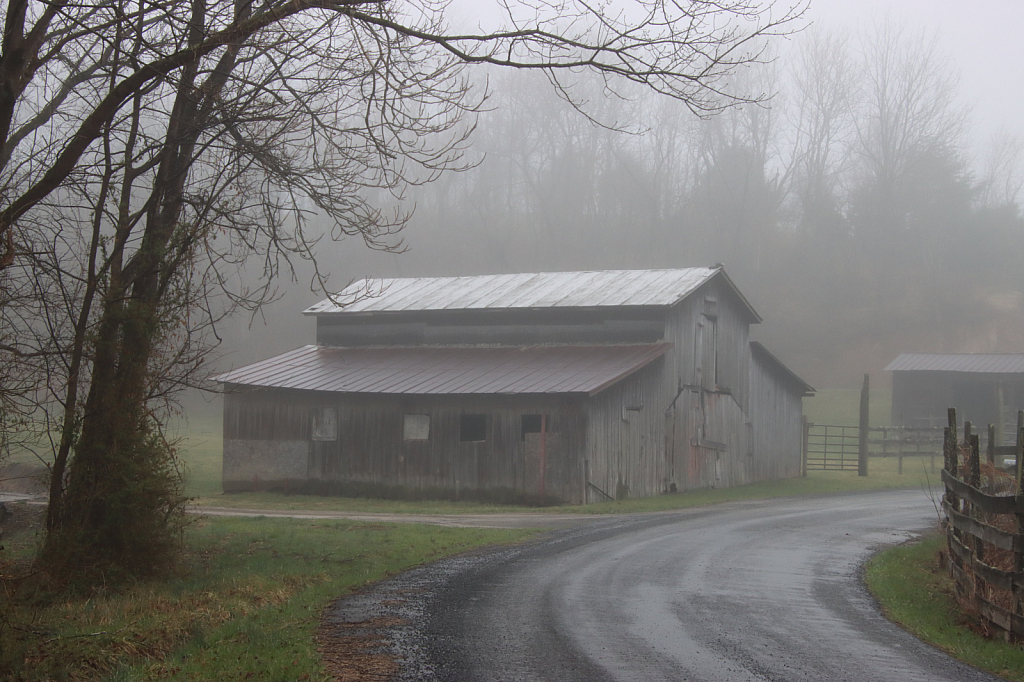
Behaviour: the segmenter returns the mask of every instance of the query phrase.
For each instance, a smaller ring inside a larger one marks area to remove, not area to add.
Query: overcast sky
[[[1002,126],[1024,136],[1024,41],[1021,34],[1024,29],[1024,3],[1020,0],[812,0],[807,17],[815,23],[825,26],[869,27],[888,13],[893,19],[905,21],[909,27],[920,26],[935,34],[942,49],[954,59],[960,71],[962,96],[972,105],[972,117],[979,128],[973,136],[976,143],[983,144],[990,134]]]

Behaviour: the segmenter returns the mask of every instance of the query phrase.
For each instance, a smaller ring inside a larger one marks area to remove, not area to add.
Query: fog
[[[885,384],[882,368],[900,352],[1020,352],[1024,345],[1024,226],[1018,206],[1024,158],[1024,83],[1015,72],[1024,55],[1013,29],[1024,23],[1024,8],[1010,2],[906,2],[815,0],[806,15],[808,27],[776,45],[774,62],[736,74],[729,87],[751,96],[774,93],[766,104],[738,106],[706,121],[696,118],[677,102],[633,90],[612,98],[597,81],[581,76],[574,90],[604,127],[593,124],[558,98],[543,77],[533,74],[476,71],[481,87],[488,78],[491,110],[481,115],[466,157],[477,167],[411,190],[401,203],[381,195],[379,205],[415,211],[401,236],[402,253],[374,252],[355,239],[321,244],[320,263],[337,291],[352,279],[369,276],[422,276],[563,270],[669,268],[721,263],[765,320],[752,333],[806,380],[818,387],[855,386],[865,371],[874,374],[873,385]],[[314,325],[300,311],[325,296],[310,286],[310,273],[300,269],[295,282],[281,281],[281,297],[254,320],[235,318],[225,329],[220,368],[242,365],[314,341]]]

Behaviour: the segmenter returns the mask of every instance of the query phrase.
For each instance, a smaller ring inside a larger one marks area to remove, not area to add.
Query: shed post
[[[1016,489],[1019,495],[1022,489],[1022,471],[1024,471],[1024,441],[1024,410],[1019,410],[1017,417],[1016,456]]]
[[[865,374],[861,393],[860,408],[859,439],[858,476],[868,476],[868,442],[869,422],[868,418],[869,410],[869,375]]]
[[[539,484],[539,492],[542,499],[545,496],[546,458],[546,437],[547,415],[545,412],[541,417],[540,445],[539,462],[540,473]]]
[[[1022,460],[1024,460],[1024,410],[1018,411],[1017,420],[1016,445],[1015,449],[1017,465],[1016,477],[1018,495],[1020,494],[1021,484]],[[1016,579],[1012,585],[1012,614],[1016,616],[1024,614],[1024,595]],[[1014,571],[1018,576],[1024,572],[1024,552],[1014,550]],[[1015,515],[1016,521],[1016,532],[1024,535],[1024,514],[1018,513]],[[1010,635],[1013,640],[1023,634],[1013,628],[1014,621],[1011,617],[1011,627]]]

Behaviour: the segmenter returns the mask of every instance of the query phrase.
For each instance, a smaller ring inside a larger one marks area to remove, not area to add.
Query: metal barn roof
[[[227,384],[351,393],[408,394],[507,394],[578,393],[593,395],[621,380],[662,356],[673,344],[648,345],[494,347],[335,348],[308,346],[214,377],[216,381]]]
[[[720,266],[664,270],[619,270],[580,272],[560,272],[447,277],[364,279],[353,283],[335,297],[320,302],[303,312],[309,314],[403,311],[505,309],[623,306],[669,306],[683,299],[718,273],[722,273],[756,320],[761,319],[727,277]]]
[[[1024,373],[1024,354],[914,354],[901,354],[884,369],[888,371],[935,371],[1008,374],[1015,373]]]

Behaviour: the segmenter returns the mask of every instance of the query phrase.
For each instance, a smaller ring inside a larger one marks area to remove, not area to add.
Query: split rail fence
[[[1011,641],[1024,641],[1024,495],[1020,495],[1024,447],[1024,411],[1018,413],[1015,475],[1005,473],[996,467],[993,426],[989,426],[989,443],[983,467],[978,434],[973,433],[970,422],[965,423],[963,444],[958,441],[955,409],[949,408],[949,426],[944,429],[944,466],[941,476],[945,489],[942,505],[945,515],[949,570],[955,583],[956,597],[965,610],[977,613],[983,628],[991,635]]]

